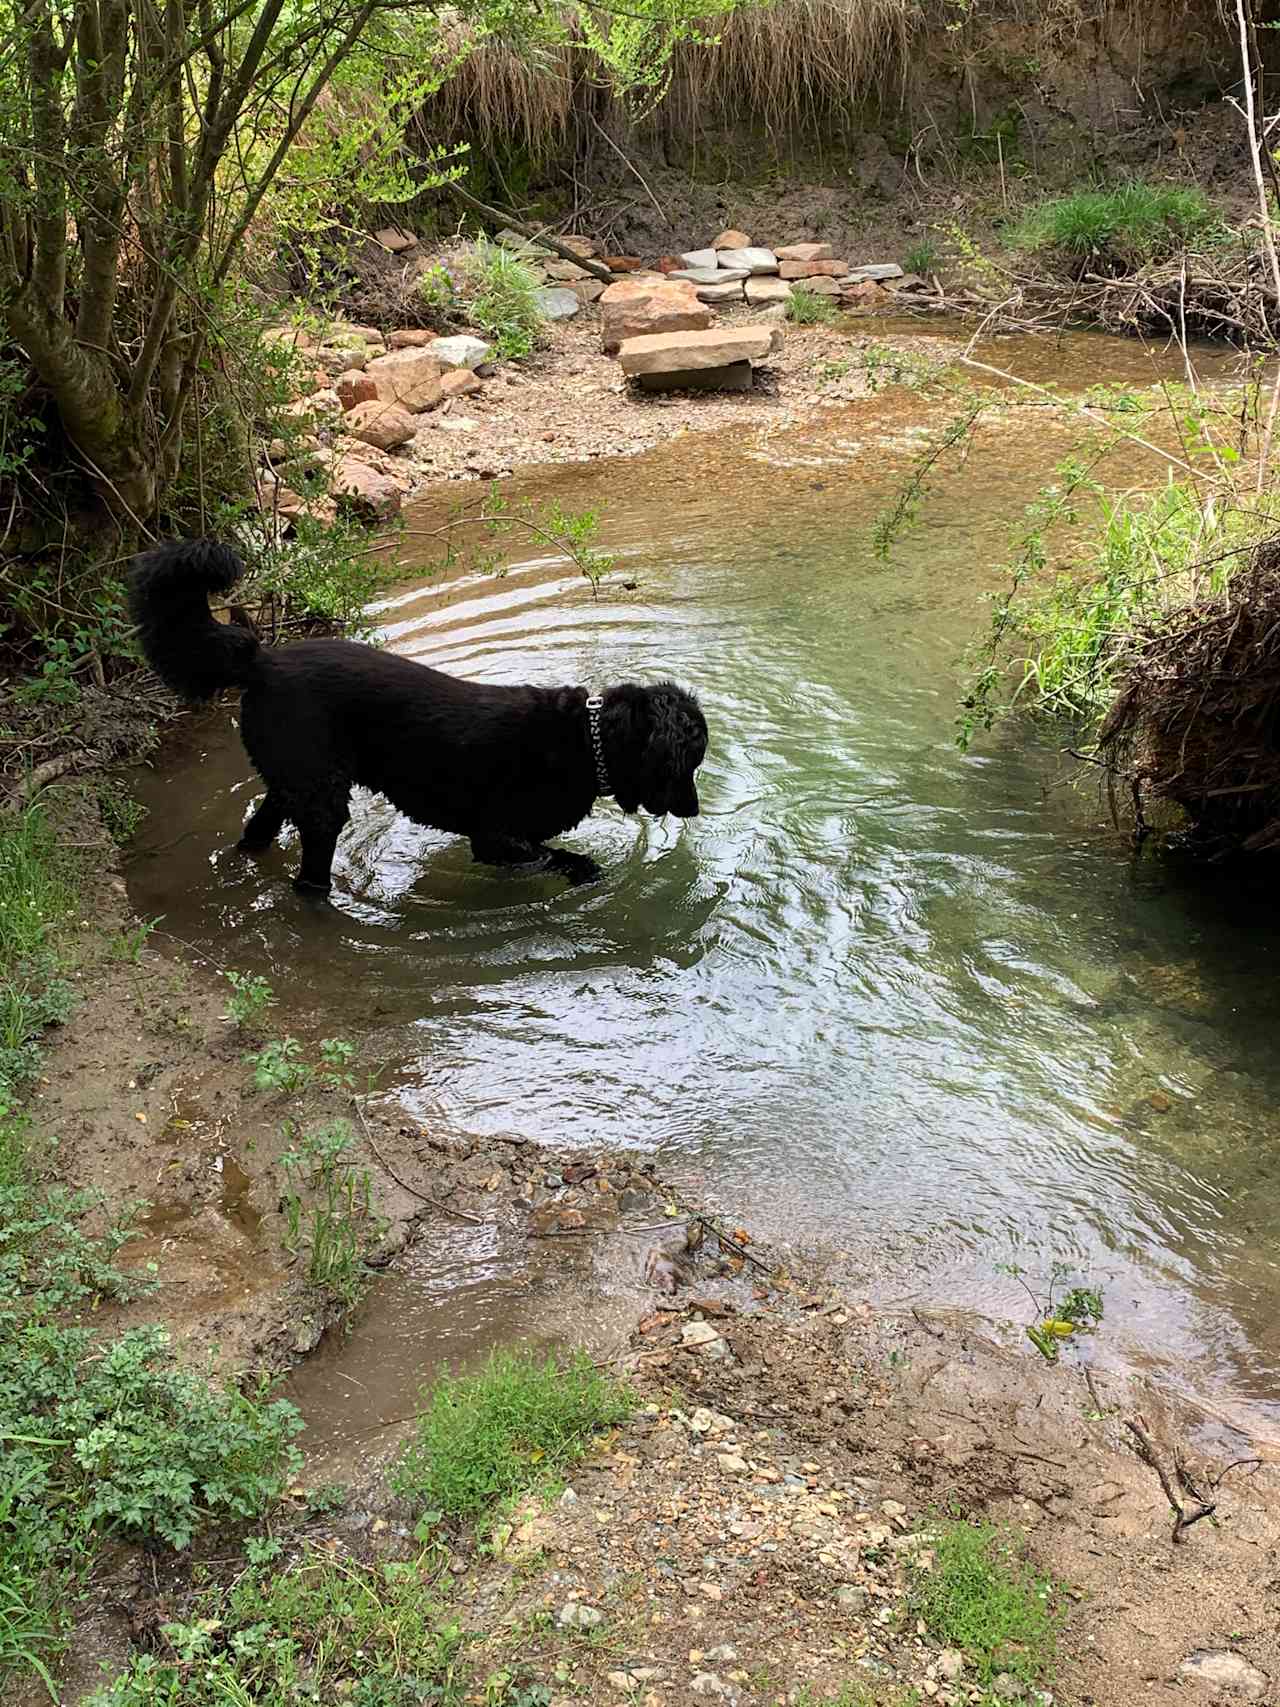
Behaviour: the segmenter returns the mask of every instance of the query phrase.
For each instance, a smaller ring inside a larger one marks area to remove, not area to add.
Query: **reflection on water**
[[[827,1239],[864,1261],[870,1290],[1023,1313],[998,1264],[1072,1262],[1107,1288],[1107,1350],[1140,1351],[1193,1389],[1222,1388],[1280,1411],[1277,1247],[1280,1213],[1275,910],[1267,894],[1223,888],[1152,859],[1135,866],[1106,830],[1097,798],[1060,787],[1050,747],[1017,731],[962,759],[952,743],[959,651],[981,628],[1009,524],[1070,442],[1046,413],[991,424],[963,469],[945,477],[922,530],[883,564],[870,551],[869,523],[898,480],[928,405],[894,393],[761,444],[687,438],[628,462],[536,471],[518,490],[605,509],[606,539],[639,589],[592,595],[559,561],[519,561],[502,581],[457,570],[389,598],[380,614],[393,648],[474,679],[553,682],[675,675],[701,693],[713,735],[696,822],[627,820],[607,805],[572,838],[606,868],[588,889],[472,866],[465,843],[407,824],[378,799],[362,799],[339,853],[334,910],[317,913],[288,890],[289,848],[255,868],[229,850],[256,791],[225,712],[195,729],[151,783],[154,810],[131,873],[136,907],[238,965],[269,971],[290,1011],[379,1031],[387,1083],[425,1120],[477,1133],[517,1131],[561,1143],[641,1144],[699,1160],[720,1199],[762,1223]],[[1036,378],[1146,380],[1152,371],[1137,348],[1083,340],[1003,351]],[[1138,452],[1113,479],[1160,477]]]

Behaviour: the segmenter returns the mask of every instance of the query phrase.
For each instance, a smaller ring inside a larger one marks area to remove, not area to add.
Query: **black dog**
[[[302,834],[302,861],[294,886],[305,891],[328,893],[335,845],[347,819],[352,784],[378,791],[415,822],[470,837],[474,858],[489,863],[550,865],[579,883],[599,874],[594,861],[542,844],[588,817],[597,798],[613,794],[624,811],[692,817],[700,811],[694,776],[708,745],[705,720],[695,698],[673,684],[615,686],[594,697],[581,687],[489,686],[463,681],[369,646],[345,640],[311,640],[268,651],[247,628],[215,622],[206,596],[228,593],[244,569],[238,554],[225,545],[209,539],[164,544],[136,558],[129,576],[129,605],[148,662],[172,691],[197,702],[233,685],[242,688],[241,738],[268,791],[245,827],[239,847],[251,853],[269,848],[288,819]]]

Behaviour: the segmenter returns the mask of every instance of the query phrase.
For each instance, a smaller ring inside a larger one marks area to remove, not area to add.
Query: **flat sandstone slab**
[[[711,368],[695,368],[657,373],[642,373],[637,376],[638,382],[643,389],[651,391],[685,389],[690,390],[749,390],[753,384],[753,368],[749,359]]]
[[[622,369],[628,376],[667,375],[703,369],[723,368],[742,362],[755,363],[765,359],[781,344],[781,329],[775,325],[636,335],[623,341],[619,352]]]

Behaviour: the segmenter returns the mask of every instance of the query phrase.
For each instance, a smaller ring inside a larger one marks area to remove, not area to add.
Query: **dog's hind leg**
[[[552,847],[544,850],[548,856],[549,868],[567,877],[574,887],[597,880],[602,874],[602,868],[588,856],[567,850]]]
[[[240,851],[248,853],[261,853],[273,844],[281,830],[287,816],[282,799],[269,788],[267,793],[243,828],[237,847]]]
[[[328,894],[331,888],[331,868],[338,838],[349,819],[349,783],[345,780],[329,782],[323,793],[287,808],[285,813],[297,826],[302,840],[302,856],[299,870],[294,879],[294,888],[303,893]]]

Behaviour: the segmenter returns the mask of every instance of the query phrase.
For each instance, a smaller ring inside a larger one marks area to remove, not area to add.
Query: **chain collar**
[[[598,796],[611,796],[614,791],[610,780],[604,753],[600,719],[604,703],[603,695],[597,691],[588,694],[585,702],[598,791]]]

